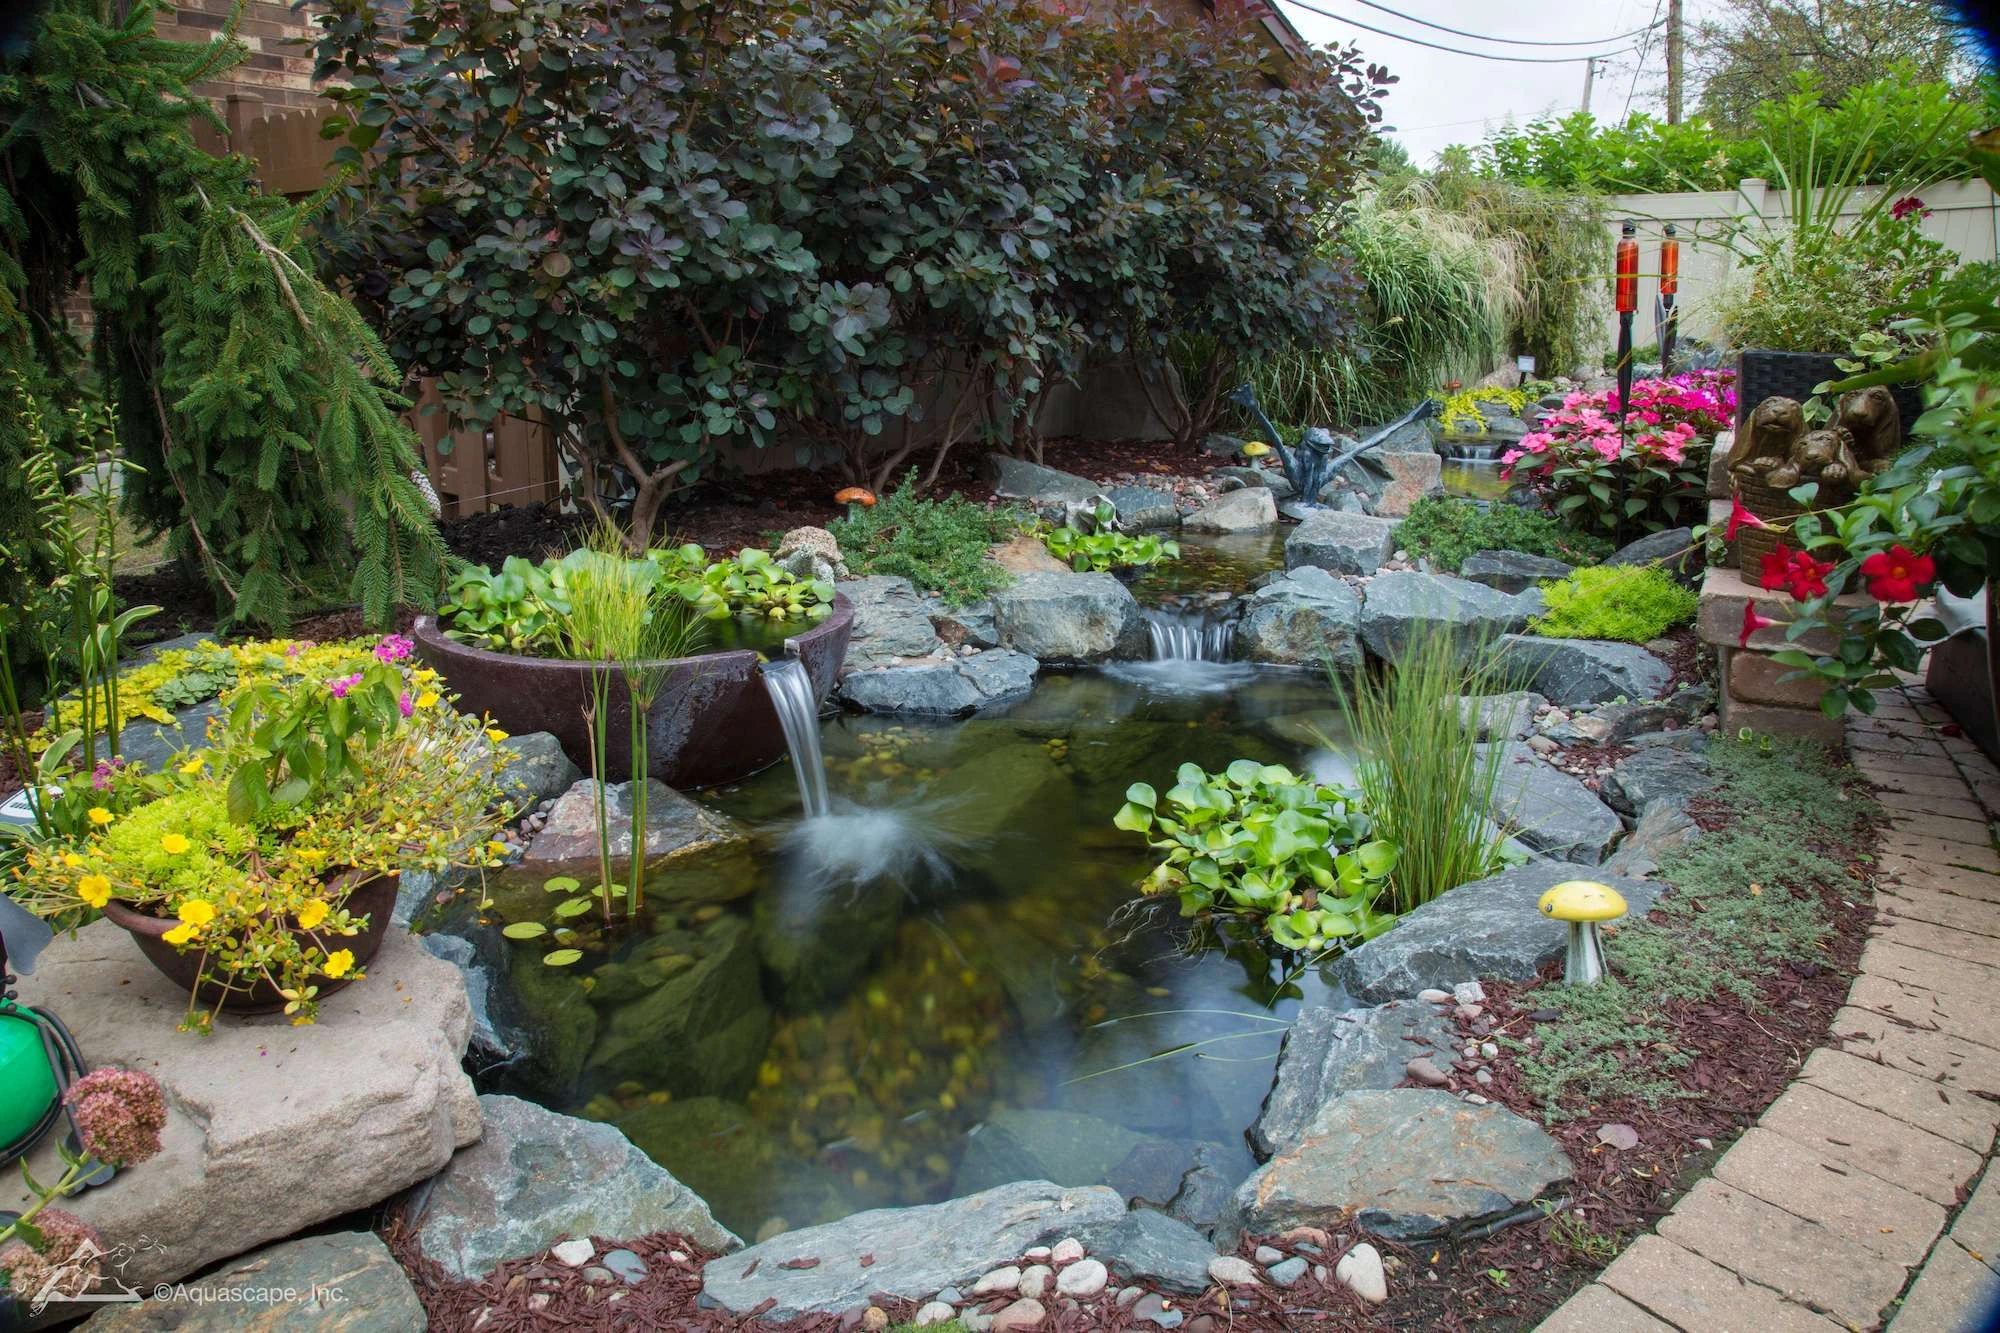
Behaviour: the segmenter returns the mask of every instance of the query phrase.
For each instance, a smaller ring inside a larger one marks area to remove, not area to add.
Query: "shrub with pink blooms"
[[[1545,413],[1519,446],[1502,455],[1506,475],[1527,480],[1547,510],[1582,530],[1600,534],[1622,543],[1658,530],[1699,521],[1705,504],[1708,459],[1715,434],[1731,424],[1736,406],[1733,371],[1701,370],[1633,383],[1630,409],[1620,415],[1618,390],[1570,393],[1560,409]]]

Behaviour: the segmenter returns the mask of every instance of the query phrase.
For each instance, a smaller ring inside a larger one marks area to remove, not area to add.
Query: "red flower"
[[[1772,551],[1762,556],[1761,563],[1760,587],[1768,591],[1777,590],[1789,581],[1792,552],[1780,541]]]
[[[1763,528],[1769,526],[1743,505],[1739,495],[1732,495],[1732,506],[1725,530],[1725,539],[1734,541],[1739,529],[1745,525],[1758,528]]]
[[[1817,560],[1802,550],[1795,556],[1788,576],[1790,594],[1795,600],[1804,601],[1825,595],[1828,590],[1824,577],[1834,569],[1834,562]]]
[[[1749,640],[1754,633],[1761,629],[1771,627],[1781,623],[1757,613],[1754,603],[1746,603],[1743,624],[1739,639],[1739,646],[1747,649]]]
[[[1924,585],[1928,585],[1935,577],[1935,562],[1927,555],[1918,555],[1898,543],[1886,552],[1878,552],[1866,558],[1859,567],[1861,575],[1867,579],[1869,596],[1887,604],[1916,601]]]
[[[1931,212],[1917,196],[1906,196],[1895,201],[1891,208],[1891,218],[1899,222],[1914,214],[1927,218]]]

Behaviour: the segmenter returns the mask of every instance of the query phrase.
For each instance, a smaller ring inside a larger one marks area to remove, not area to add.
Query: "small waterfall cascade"
[[[1152,660],[1167,660],[1222,662],[1228,661],[1233,642],[1234,627],[1231,623],[1204,613],[1148,608],[1143,611],[1149,635]]]
[[[811,677],[798,660],[789,657],[769,662],[761,668],[762,681],[781,722],[806,817],[817,818],[828,815],[831,807],[819,738],[817,701]]]

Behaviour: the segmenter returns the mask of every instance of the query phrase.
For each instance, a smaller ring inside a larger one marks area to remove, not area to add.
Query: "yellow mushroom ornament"
[[[1541,895],[1537,907],[1543,915],[1567,923],[1569,931],[1564,980],[1567,985],[1595,985],[1603,979],[1605,970],[1600,924],[1623,917],[1627,911],[1627,904],[1621,895],[1607,885],[1591,881],[1573,880],[1554,885]]]

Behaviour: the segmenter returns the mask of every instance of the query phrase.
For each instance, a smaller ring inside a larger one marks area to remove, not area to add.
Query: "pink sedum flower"
[[[165,1095],[156,1079],[140,1071],[104,1068],[92,1071],[71,1085],[64,1098],[78,1125],[86,1151],[99,1160],[117,1167],[136,1165],[154,1157],[161,1149],[160,1136],[167,1119]]]

